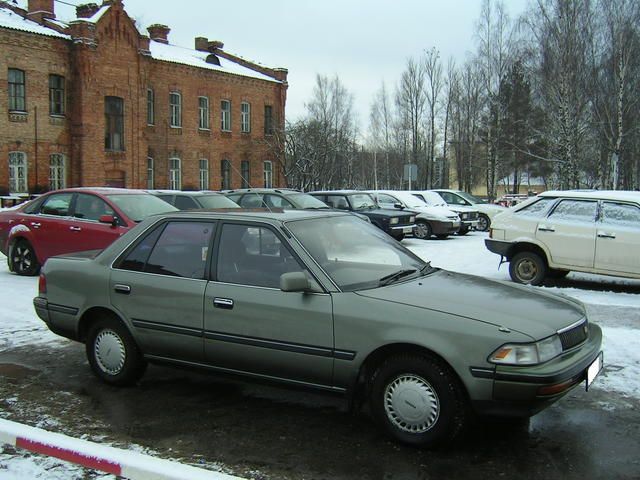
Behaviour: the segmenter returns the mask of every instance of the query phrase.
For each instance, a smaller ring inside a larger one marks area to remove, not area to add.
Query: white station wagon
[[[571,271],[576,271],[634,278],[640,278],[640,192],[622,191],[547,191],[494,217],[489,240],[485,240],[486,248],[510,261],[509,270],[512,280],[519,283],[538,285],[547,277],[561,278]]]

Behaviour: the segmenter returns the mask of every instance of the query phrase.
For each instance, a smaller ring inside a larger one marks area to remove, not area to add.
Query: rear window
[[[299,206],[299,208],[305,209],[309,208],[313,209],[314,208],[329,208],[326,204],[317,198],[308,194],[300,193],[298,194],[293,194],[288,196],[292,201],[296,202]]]
[[[107,198],[125,213],[125,215],[135,222],[139,222],[150,215],[173,211],[177,211],[178,209],[164,201],[150,194],[142,194],[115,194],[107,195]]]
[[[523,206],[524,207],[518,209],[515,213],[519,215],[531,217],[541,217],[546,216],[549,210],[556,200],[555,198],[546,197],[542,197],[538,199],[538,200]]]
[[[230,199],[222,195],[209,195],[205,196],[199,196],[198,199],[204,208],[239,208],[239,205]]]

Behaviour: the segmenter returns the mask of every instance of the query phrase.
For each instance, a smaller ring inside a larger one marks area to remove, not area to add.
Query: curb
[[[33,452],[53,457],[89,468],[134,480],[243,480],[242,478],[187,465],[135,452],[102,445],[6,420],[0,418],[0,445],[6,444]]]

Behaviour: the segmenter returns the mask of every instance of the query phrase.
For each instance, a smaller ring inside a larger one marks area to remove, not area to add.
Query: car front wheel
[[[428,356],[403,355],[389,358],[378,369],[372,378],[370,403],[373,416],[385,432],[400,442],[425,448],[440,446],[450,442],[462,431],[468,415],[465,397],[459,382],[449,368],[439,360]]]
[[[414,237],[422,239],[430,239],[432,235],[432,230],[431,225],[427,222],[423,220],[417,220],[416,225],[414,229]]]
[[[102,318],[93,325],[87,337],[86,346],[86,354],[90,365],[93,371],[100,379],[109,384],[120,386],[130,385],[136,382],[143,374],[146,368],[146,363],[134,340],[128,330],[117,320],[110,318]]]
[[[547,268],[543,259],[536,253],[525,251],[517,254],[510,260],[509,271],[512,281],[523,284],[540,285],[546,276]]]
[[[470,230],[468,227],[462,227],[458,230],[457,234],[461,236],[463,236],[467,234]]]
[[[23,239],[15,242],[10,250],[8,258],[9,269],[18,275],[23,276],[34,276],[39,272],[40,266],[36,256],[35,251],[29,242]]]
[[[488,216],[483,214],[480,214],[478,218],[478,222],[477,229],[480,231],[488,231],[490,226],[491,222]]]

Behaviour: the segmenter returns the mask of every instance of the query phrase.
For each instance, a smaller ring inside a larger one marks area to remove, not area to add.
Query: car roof
[[[343,189],[344,190],[334,190],[322,191],[318,191],[308,192],[311,194],[345,194],[343,195],[350,194],[370,194],[367,191]]]
[[[52,190],[46,194],[52,193],[75,192],[92,193],[104,195],[122,194],[126,195],[131,194],[147,194],[148,192],[142,189],[132,189],[112,187],[74,187],[57,190]]]
[[[223,194],[219,192],[211,191],[192,191],[170,190],[147,190],[147,192],[156,195],[174,195],[197,196],[223,196]]]
[[[615,200],[630,201],[640,203],[640,192],[636,191],[590,190],[563,190],[561,191],[546,191],[539,194],[539,196],[544,197],[572,198],[606,200]]]
[[[167,218],[216,218],[254,220],[262,219],[283,222],[289,221],[338,216],[353,216],[350,212],[330,210],[331,209],[321,210],[287,209],[275,208],[268,209],[264,208],[247,209],[241,208],[229,208],[227,209],[211,209],[189,210],[167,212],[157,215]]]
[[[296,194],[305,193],[298,190],[286,188],[250,188],[246,189],[239,189],[225,190],[220,193],[226,194],[251,193],[276,193],[284,195]]]

